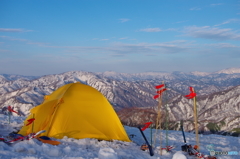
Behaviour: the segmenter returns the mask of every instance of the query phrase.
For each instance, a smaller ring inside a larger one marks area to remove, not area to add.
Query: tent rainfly
[[[26,119],[22,128],[18,133],[22,135],[27,135],[33,132],[35,133],[41,130],[46,130],[46,132],[41,134],[41,136],[46,136],[61,139],[65,136],[69,138],[81,139],[86,138],[93,138],[101,140],[117,140],[131,142],[124,128],[111,104],[108,101],[99,91],[92,87],[78,82],[74,83],[67,84],[55,90],[52,94],[45,96],[43,103],[31,109],[30,114]],[[29,121],[33,121],[30,125]]]

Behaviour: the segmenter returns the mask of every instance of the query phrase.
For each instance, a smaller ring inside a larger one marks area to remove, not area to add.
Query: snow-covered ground
[[[53,139],[61,142],[61,144],[56,146],[51,145],[42,143],[36,139],[21,141],[12,145],[8,145],[4,142],[0,142],[0,159],[49,159],[47,158],[56,159],[184,159],[185,157],[190,159],[197,157],[189,156],[186,154],[181,152],[181,145],[183,145],[183,139],[181,131],[168,131],[169,144],[176,147],[170,152],[162,152],[161,156],[158,148],[160,144],[160,134],[158,133],[156,142],[155,144],[157,148],[154,149],[155,153],[154,156],[150,156],[148,152],[140,150],[140,146],[144,143],[144,140],[137,128],[131,127],[125,127],[125,128],[129,136],[133,136],[131,139],[134,142],[111,141],[113,142],[105,141],[99,141],[95,139],[79,139],[79,140],[66,137],[62,139]],[[240,137],[236,137],[216,135],[200,135],[200,149],[202,153],[209,155],[209,150],[208,152],[207,146],[211,145],[215,151],[237,151],[238,155],[225,155],[217,156],[218,159],[240,159]],[[24,117],[11,116],[10,125],[9,120],[7,115],[0,114],[0,135],[6,136],[10,133],[21,127],[24,119]],[[185,132],[187,143],[194,145],[195,143],[195,134]],[[162,143],[162,147],[166,147],[166,135],[164,129],[161,133]],[[144,133],[151,144],[151,129],[146,129]],[[154,138],[155,130],[153,129],[152,133]]]

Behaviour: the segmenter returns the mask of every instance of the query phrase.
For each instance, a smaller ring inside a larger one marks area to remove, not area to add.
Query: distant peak
[[[240,73],[240,68],[227,68],[229,69],[225,69],[215,72],[218,73],[222,73],[229,74]]]
[[[203,72],[195,71],[190,73],[196,76],[205,76],[211,74],[207,72]]]
[[[101,74],[108,75],[115,75],[119,73],[112,71],[106,71]]]

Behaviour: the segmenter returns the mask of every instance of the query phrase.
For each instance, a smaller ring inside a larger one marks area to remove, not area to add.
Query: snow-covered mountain
[[[180,120],[192,120],[192,102],[183,97],[183,96],[189,93],[189,86],[194,87],[198,95],[199,117],[199,121],[209,121],[203,124],[203,127],[212,122],[227,123],[220,129],[227,130],[231,130],[240,127],[235,125],[239,122],[239,116],[240,112],[239,107],[239,98],[240,72],[240,68],[232,68],[211,73],[201,72],[192,72],[188,73],[180,72],[174,72],[170,73],[164,72],[149,72],[132,74],[111,72],[100,72],[96,73],[90,72],[76,71],[66,72],[61,74],[49,75],[39,77],[15,75],[8,75],[4,74],[0,75],[0,108],[10,105],[21,112],[27,114],[31,108],[42,103],[44,96],[49,94],[61,86],[68,83],[80,81],[82,83],[92,86],[101,92],[109,101],[114,107],[118,111],[124,108],[134,107],[147,108],[155,108],[158,102],[152,98],[156,93],[154,86],[158,85],[164,82],[168,88],[166,100],[170,101],[169,102],[171,120],[174,122],[178,122]],[[191,124],[188,124],[188,130],[192,129]],[[178,127],[172,124],[172,127]]]
[[[230,68],[222,70],[215,72],[218,73],[231,74],[240,73],[240,69],[238,68]]]
[[[199,94],[203,95],[207,95],[212,93],[230,88],[234,86],[240,85],[240,68],[230,68],[232,69],[228,69],[210,73],[206,72],[192,72],[188,73],[180,72],[174,72],[170,73],[164,72],[150,72],[131,74],[121,73],[109,72],[97,73],[99,76],[112,79],[124,81],[129,81],[133,82],[136,81],[138,82],[143,81],[147,81],[152,83],[156,85],[157,84],[162,83],[163,80],[167,86],[173,90],[181,94],[184,93],[188,93],[188,87],[191,86],[195,87],[195,89]]]
[[[240,85],[233,87],[230,89],[208,95],[197,97],[198,120],[199,124],[199,131],[204,132],[212,132],[210,133],[221,132],[223,134],[227,132],[237,136],[240,135]],[[167,106],[166,102],[163,102],[162,109],[162,126],[165,130],[166,126],[166,114],[168,109],[169,117],[169,121],[168,125],[170,129],[175,130],[180,130],[180,121],[184,121],[185,130],[190,131],[194,131],[194,126],[193,103],[193,99],[188,99],[181,95],[179,95],[169,100]],[[144,108],[127,108],[117,112],[121,120],[125,125],[138,126],[142,125],[144,123],[151,121],[155,123],[157,116],[156,107],[142,109]]]
[[[24,112],[31,107],[38,105],[43,101],[43,97],[51,93],[58,88],[63,85],[74,82],[80,81],[80,82],[91,86],[95,88],[101,92],[112,104],[117,110],[123,107],[134,106],[144,106],[154,105],[155,101],[150,97],[152,97],[151,88],[153,88],[152,84],[146,81],[137,82],[121,81],[111,79],[104,77],[100,77],[99,75],[89,72],[76,71],[74,72],[68,72],[61,74],[44,76],[33,80],[28,80],[20,78],[15,80],[7,80],[4,76],[0,76],[0,92],[1,94],[0,99],[0,103],[1,107],[10,105]]]

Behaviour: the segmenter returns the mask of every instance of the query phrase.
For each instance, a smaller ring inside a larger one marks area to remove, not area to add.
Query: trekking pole
[[[150,129],[151,127],[150,131],[151,129],[151,146],[153,146],[152,143],[152,125],[151,125]]]
[[[181,129],[184,141],[184,145],[181,146],[182,150],[183,151],[187,152],[188,150],[187,146],[186,141],[184,130],[183,126],[183,122],[182,120],[180,124],[181,126],[180,125]]]
[[[148,146],[149,152],[151,157],[152,156],[154,155],[154,152],[151,145],[149,143],[142,130],[139,126],[138,128],[140,131],[145,141]]]

